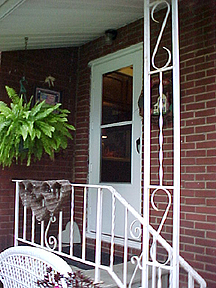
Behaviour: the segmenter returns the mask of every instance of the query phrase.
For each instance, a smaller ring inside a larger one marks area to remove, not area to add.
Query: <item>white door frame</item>
[[[142,121],[139,115],[138,104],[138,99],[142,89],[142,65],[143,43],[137,44],[111,54],[95,60],[89,63],[92,69],[91,80],[91,94],[90,117],[90,122],[89,165],[89,184],[104,184],[99,182],[100,157],[98,156],[100,152],[100,140],[101,118],[101,113],[98,114],[94,111],[100,111],[102,104],[102,87],[96,87],[97,83],[102,83],[102,75],[109,72],[131,65],[134,65],[133,86],[133,108],[132,124],[137,123],[132,131],[131,160],[132,173],[131,176],[131,183],[106,183],[106,185],[112,185],[119,193],[126,185],[132,191],[136,190],[138,196],[133,198],[135,208],[140,214],[141,212],[141,154],[137,153],[135,140],[141,137],[142,131],[141,127]],[[135,163],[139,165],[137,173],[133,173]],[[90,231],[88,228],[88,237],[94,237]],[[121,66],[113,68],[116,64],[112,63],[119,63]],[[123,197],[130,202],[127,198],[126,192]],[[89,209],[89,215],[91,212],[91,206]],[[108,240],[108,238],[104,237],[104,241]],[[121,60],[122,58],[123,64],[121,64]],[[98,99],[96,95],[99,95]]]

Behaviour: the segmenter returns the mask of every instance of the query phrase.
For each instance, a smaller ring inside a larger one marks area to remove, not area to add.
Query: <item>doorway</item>
[[[91,102],[90,125],[90,143],[89,184],[104,184],[113,186],[124,199],[140,213],[141,211],[141,155],[140,151],[141,135],[141,126],[142,122],[138,110],[138,99],[142,89],[142,43],[141,43],[91,62]],[[89,193],[88,206],[88,232],[93,238],[95,231],[95,215],[96,195]],[[108,216],[111,202],[108,195],[104,195],[105,214],[103,218],[103,234],[106,241],[109,237],[109,233],[111,224]],[[120,242],[124,232],[121,224],[122,212],[120,207],[116,212],[117,227],[116,236]]]

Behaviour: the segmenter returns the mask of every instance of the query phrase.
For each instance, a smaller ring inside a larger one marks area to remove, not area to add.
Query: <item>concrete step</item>
[[[118,287],[114,280],[112,278],[107,271],[101,269],[100,274],[101,283],[100,281],[100,287],[105,288],[111,288]],[[140,269],[138,269],[133,280],[132,286],[133,288],[137,288],[141,286],[141,273]],[[86,276],[92,279],[94,279],[94,275],[95,271],[94,269],[88,270],[81,270],[80,268],[73,266],[71,266],[72,270],[75,271],[79,270],[80,271]],[[130,262],[128,262],[127,284],[129,284],[135,268],[135,265]],[[123,270],[123,263],[119,264],[114,265],[114,271],[118,277],[122,280]],[[161,288],[167,288],[169,283],[168,278],[168,271],[164,270],[162,273],[162,284]],[[147,286],[151,287],[151,273],[149,273],[149,285]]]

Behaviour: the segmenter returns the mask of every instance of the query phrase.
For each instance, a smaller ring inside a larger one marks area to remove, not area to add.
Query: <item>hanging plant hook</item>
[[[28,37],[23,38],[25,39],[25,48],[24,63],[24,71],[23,76],[19,82],[20,84],[20,90],[19,95],[21,96],[22,94],[26,103],[27,103],[26,93],[26,89],[23,83],[27,83],[26,84],[28,83],[25,77],[26,71],[26,54],[28,42]]]

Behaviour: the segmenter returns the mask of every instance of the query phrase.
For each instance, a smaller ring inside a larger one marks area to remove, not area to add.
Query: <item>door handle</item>
[[[141,137],[137,138],[136,143],[136,148],[138,155],[140,152],[140,138]]]

